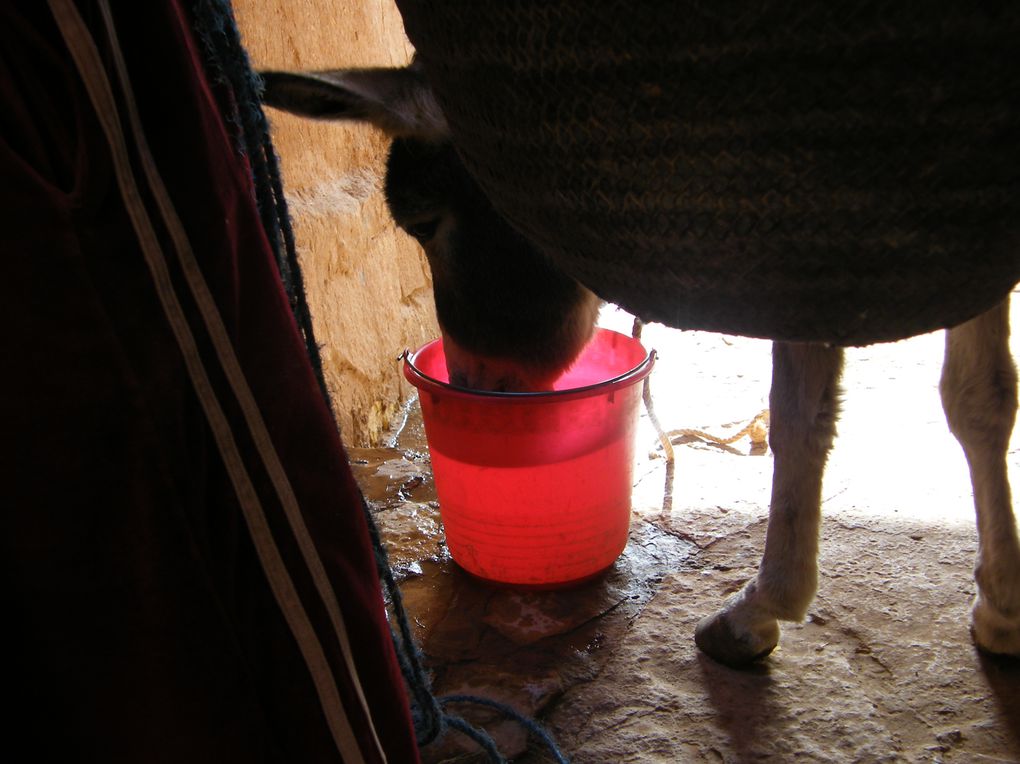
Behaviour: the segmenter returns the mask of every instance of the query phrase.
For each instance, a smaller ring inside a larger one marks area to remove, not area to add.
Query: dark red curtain
[[[4,267],[0,305],[3,543],[5,630],[12,640],[4,685],[13,710],[6,747],[34,760],[126,762],[311,762],[339,760],[307,668],[268,585],[235,495],[128,219],[96,113],[45,2],[0,3],[0,253]],[[320,395],[255,209],[246,162],[234,145],[203,69],[186,10],[173,0],[111,3],[146,134],[340,603],[371,717],[391,763],[418,761],[408,707],[393,652],[360,499],[330,413]],[[188,293],[166,231],[161,229],[173,281],[285,561],[340,687],[341,699],[367,761],[380,760],[321,600],[314,590],[274,491]],[[113,57],[92,2],[78,3],[108,65]]]

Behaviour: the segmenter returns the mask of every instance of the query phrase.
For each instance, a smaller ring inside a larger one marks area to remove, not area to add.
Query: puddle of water
[[[426,441],[419,407],[415,404],[408,407],[406,416],[389,439],[390,445],[373,448],[347,448],[352,470],[368,502],[386,548],[395,577],[399,581],[410,576],[423,575],[422,564],[428,561],[439,562],[449,559],[441,524]]]

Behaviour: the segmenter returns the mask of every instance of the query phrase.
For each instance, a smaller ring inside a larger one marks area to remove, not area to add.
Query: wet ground
[[[937,393],[942,335],[928,335],[904,342],[849,351],[843,419],[825,482],[819,593],[805,624],[785,624],[780,648],[762,665],[749,671],[728,670],[699,654],[692,641],[693,625],[754,573],[763,546],[772,457],[747,435],[726,446],[689,433],[678,446],[672,511],[662,513],[665,462],[645,413],[640,426],[630,541],[622,557],[604,577],[567,591],[531,592],[493,588],[464,574],[446,552],[421,421],[416,405],[389,448],[349,450],[374,511],[438,694],[468,693],[503,701],[544,723],[573,762],[612,764],[616,762],[1020,762],[1020,662],[986,659],[971,646],[967,626],[976,540],[967,471],[960,449],[946,430]],[[724,439],[738,432],[766,407],[771,364],[768,342],[652,327],[645,328],[645,344],[661,354],[652,381],[657,413],[667,429],[697,430]],[[490,730],[504,752],[525,763],[550,761],[516,724],[465,708],[456,710]],[[425,762],[479,761],[463,738],[454,734],[425,750]],[[1014,486],[1020,473],[1020,436],[1015,434],[1009,458]],[[609,311],[603,324],[629,333],[630,317]],[[1014,326],[1020,326],[1020,310],[1014,305]]]

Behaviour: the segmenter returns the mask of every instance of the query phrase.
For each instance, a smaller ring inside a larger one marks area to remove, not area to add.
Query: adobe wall
[[[425,260],[416,244],[392,225],[381,192],[387,145],[381,134],[367,126],[312,122],[267,108],[294,225],[298,251],[326,374],[344,441],[350,446],[375,445],[412,389],[403,380],[396,358],[406,348],[414,348],[438,334],[432,301],[431,280]],[[413,55],[392,0],[234,0],[235,13],[245,44],[256,68],[299,69],[402,65]]]

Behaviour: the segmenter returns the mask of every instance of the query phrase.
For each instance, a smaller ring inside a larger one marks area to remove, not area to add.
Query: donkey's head
[[[422,245],[432,271],[437,316],[442,332],[451,382],[468,387],[498,390],[537,390],[545,388],[575,358],[591,335],[599,303],[593,294],[557,269],[497,214],[478,185],[468,175],[450,139],[447,124],[418,65],[405,68],[341,70],[308,73],[263,72],[266,105],[317,119],[368,121],[383,130],[392,138],[384,191],[395,223]]]

